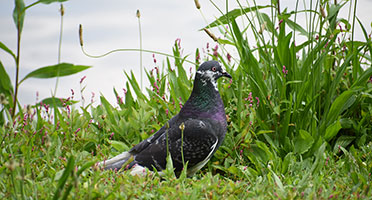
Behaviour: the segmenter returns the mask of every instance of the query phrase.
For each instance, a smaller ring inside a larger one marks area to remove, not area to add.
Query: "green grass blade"
[[[126,73],[128,72],[124,72],[130,83],[130,84],[132,87],[138,99],[139,98],[145,100],[146,102],[148,101],[147,97],[143,94],[137,81],[134,75],[133,71],[131,71],[131,75],[130,76]]]
[[[363,72],[353,84],[351,87],[351,88],[355,88],[359,86],[363,86],[366,85],[367,80],[372,76],[372,67],[369,68]]]
[[[112,111],[113,109],[113,107],[111,105],[103,95],[101,95],[100,98],[102,104],[105,109],[109,119],[111,123],[115,126],[117,126],[117,121]]]
[[[60,195],[65,185],[68,178],[71,174],[74,169],[75,160],[74,156],[70,156],[66,167],[61,178],[59,180],[58,185],[53,197],[53,200],[56,200],[60,198]]]

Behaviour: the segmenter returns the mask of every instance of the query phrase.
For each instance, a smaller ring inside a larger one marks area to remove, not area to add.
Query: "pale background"
[[[209,41],[211,48],[216,45],[203,31],[197,31],[221,15],[208,0],[200,0],[202,13],[206,16],[207,23],[196,8],[193,0],[154,0],[150,1],[140,0],[111,0],[107,1],[91,0],[71,0],[63,3],[65,9],[63,38],[62,45],[62,62],[93,66],[93,67],[76,75],[60,78],[57,96],[66,98],[71,95],[71,88],[75,91],[75,98],[80,99],[80,79],[85,76],[84,84],[86,88],[84,94],[86,101],[90,101],[93,91],[95,95],[95,101],[99,104],[99,95],[102,94],[112,103],[116,102],[113,91],[114,86],[122,97],[126,79],[123,72],[133,70],[139,81],[139,52],[115,53],[103,58],[95,59],[85,56],[80,49],[78,34],[78,25],[82,23],[84,31],[84,47],[90,54],[101,54],[117,48],[139,48],[138,21],[136,17],[136,10],[139,9],[141,13],[143,48],[156,51],[172,54],[172,48],[176,39],[180,37],[184,55],[190,54],[190,60],[194,60],[195,48],[203,49]],[[27,10],[24,25],[21,47],[21,58],[20,79],[30,72],[40,67],[57,64],[58,43],[60,26],[59,2],[48,5],[40,4]],[[39,92],[39,100],[50,96],[55,86],[56,79],[27,79],[21,86],[19,92],[19,98],[22,105],[36,104],[36,93]],[[7,0],[0,0],[0,40],[16,53],[16,31],[12,16],[15,1]],[[372,0],[359,0],[357,6],[357,14],[370,34],[371,29],[372,15],[371,11],[372,5]],[[15,67],[13,59],[6,53],[0,49],[0,58],[14,85]],[[147,69],[151,69],[155,66],[153,62],[152,54],[143,53],[143,66]],[[281,9],[287,8],[294,9],[294,0],[281,0]],[[165,60],[165,56],[155,55],[159,66]],[[356,39],[364,40],[358,25]],[[225,1],[214,1],[225,11],[224,5]],[[236,8],[236,1],[230,1],[230,9]],[[342,16],[347,16],[348,10],[342,10]],[[35,1],[25,0],[27,6]],[[305,19],[297,18],[299,22]],[[214,32],[219,36],[218,31]],[[144,80],[148,79],[144,75]],[[145,87],[149,83],[145,82]]]

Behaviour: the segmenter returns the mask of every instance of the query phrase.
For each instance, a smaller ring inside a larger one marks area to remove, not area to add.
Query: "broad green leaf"
[[[273,175],[275,184],[277,185],[279,190],[283,192],[284,192],[284,187],[282,182],[278,176],[276,175],[274,171],[269,168],[269,170],[272,174]]]
[[[231,165],[227,170],[227,171],[236,176],[238,176],[238,172],[239,172],[238,168],[234,165]]]
[[[124,71],[125,74],[134,91],[137,96],[137,98],[144,99],[142,100],[148,101],[147,97],[143,94],[137,81],[133,72],[132,70],[130,75],[130,77],[128,73]],[[128,89],[129,91],[129,88]]]
[[[221,44],[236,45],[234,43],[226,39],[224,39],[218,38],[218,43]]]
[[[250,146],[250,150],[249,152],[250,156],[254,156],[256,160],[257,158],[262,161],[261,162],[265,163],[269,160],[271,156],[267,147],[265,149],[265,144],[257,140],[256,143],[258,144],[253,144]]]
[[[171,154],[169,153],[166,158],[166,169],[163,171],[166,177],[171,178],[175,177],[173,163]]]
[[[49,4],[55,2],[64,2],[68,0],[39,0],[38,3]]]
[[[19,33],[21,33],[23,28],[24,19],[25,13],[25,4],[23,0],[15,0],[15,7],[13,11],[13,19],[17,29]]]
[[[372,52],[372,42],[370,38],[370,34],[369,36],[366,30],[362,24],[358,17],[355,18],[358,20],[358,21],[361,27],[366,40],[367,46],[369,50],[369,53],[371,56]]]
[[[345,108],[346,103],[350,100],[349,99],[353,97],[354,93],[354,91],[352,90],[346,90],[348,91],[344,91],[341,95],[336,98],[332,104],[327,116],[326,121],[327,126],[330,124],[334,123],[334,122]]]
[[[338,120],[336,121],[332,124],[326,128],[326,133],[325,131],[324,139],[327,141],[331,140],[334,136],[336,136],[339,131],[342,127],[340,121],[341,120]]]
[[[303,83],[303,81],[299,80],[295,80],[291,81],[287,81],[286,84],[287,85],[301,83]]]
[[[129,86],[129,85],[128,81],[126,84],[127,92],[125,95],[125,104],[123,104],[127,107],[126,108],[134,107],[133,106],[135,102],[135,101],[132,95],[131,90]]]
[[[345,148],[352,142],[356,139],[356,136],[353,136],[343,135],[338,138],[337,139],[333,149],[334,152],[337,153],[339,149],[339,146]]]
[[[48,78],[61,77],[71,75],[85,70],[91,67],[91,66],[80,65],[76,65],[68,63],[61,63],[55,65],[43,67],[33,71],[26,75],[20,82],[21,83],[25,80],[29,78]]]
[[[259,19],[261,24],[266,24],[265,27],[265,29],[272,33],[277,37],[278,37],[278,33],[276,29],[275,30],[275,26],[271,20],[271,18],[265,13],[258,12],[257,15],[258,13],[258,19]]]
[[[122,152],[128,149],[128,148],[123,142],[112,140],[110,140],[111,146],[115,148],[118,152]]]
[[[300,130],[298,134],[296,136],[294,140],[294,152],[300,154],[302,154],[308,151],[311,147],[313,145],[314,141],[313,137],[308,132],[304,130]]]
[[[354,87],[366,85],[367,81],[372,75],[372,67],[369,67],[368,69],[363,72],[353,84],[351,87],[352,88],[356,88]],[[371,54],[372,52],[372,51],[370,52]]]
[[[341,120],[340,118],[340,123],[342,127],[342,128],[347,129],[353,128],[353,126],[355,127],[357,126],[355,122],[355,120],[347,118],[342,118]]]
[[[265,8],[271,7],[271,5],[268,5],[264,6],[260,6],[250,7],[242,9],[238,8],[230,11],[224,15],[220,17],[213,22],[206,26],[205,28],[210,28],[225,24],[227,24],[231,22],[230,20],[233,20],[238,17],[245,14],[246,13],[254,11]]]
[[[70,105],[78,103],[78,101],[70,100],[67,101],[65,98],[49,97],[50,98],[46,98],[41,101],[41,103],[48,105],[50,105],[52,107],[56,106],[57,107],[64,107],[66,105]]]
[[[91,161],[90,161],[86,163],[82,166],[80,168],[77,173],[77,177],[78,176],[84,171],[94,165],[96,162],[95,160]]]
[[[10,78],[5,70],[4,66],[2,64],[0,60],[0,93],[4,93],[9,95],[10,94],[12,93],[13,89]]]
[[[111,105],[103,95],[100,96],[101,103],[105,109],[109,119],[111,123],[115,126],[117,125],[117,120],[116,120],[114,115],[112,111],[113,109],[112,105]]]
[[[270,130],[261,130],[257,132],[256,135],[264,134],[269,133],[273,133],[276,131]]]
[[[15,59],[16,59],[16,57],[14,53],[4,44],[1,42],[0,43],[0,48],[4,50],[4,51],[8,53]]]
[[[292,152],[288,153],[284,158],[281,166],[281,173],[284,174],[288,171],[289,165],[291,161],[292,163],[294,159],[295,161],[294,154]]]
[[[325,128],[330,124],[334,122],[334,120],[338,117],[339,113],[343,106],[342,104],[346,102],[346,101],[345,97],[349,98],[351,96],[353,92],[349,90],[344,92],[338,97],[335,100],[331,106],[331,101],[334,97],[335,92],[337,91],[337,87],[339,84],[346,68],[348,66],[349,66],[350,61],[354,55],[355,54],[350,54],[345,60],[343,64],[341,65],[337,71],[336,76],[332,82],[331,86],[327,95],[324,107],[325,109],[324,113],[326,113],[327,117],[322,120],[321,124],[322,124],[320,128],[321,132],[324,132]]]
[[[315,173],[319,170],[324,167],[325,158],[324,154],[327,143],[325,141],[319,148],[317,152],[316,153],[316,157],[315,161],[312,166],[310,173],[310,174],[314,174]]]
[[[300,32],[300,34],[305,36],[308,37],[309,35],[309,33],[303,28],[298,24],[290,20],[291,19],[286,19],[286,24],[291,28],[296,31]]]

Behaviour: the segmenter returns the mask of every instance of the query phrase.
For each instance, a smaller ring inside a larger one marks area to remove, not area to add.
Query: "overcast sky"
[[[101,54],[117,48],[139,48],[138,23],[135,10],[139,9],[141,13],[143,48],[171,54],[174,43],[177,38],[181,38],[181,46],[184,50],[184,55],[191,54],[191,60],[194,59],[195,48],[205,48],[207,42],[214,46],[214,42],[203,32],[197,30],[207,25],[199,11],[195,8],[194,0],[155,0],[151,1],[145,0],[112,0],[108,1],[92,0],[71,0],[63,3],[65,9],[62,51],[62,62],[93,66],[92,68],[72,76],[60,78],[59,86],[57,92],[57,97],[67,97],[71,95],[71,89],[75,90],[75,96],[79,97],[80,79],[86,75],[84,96],[89,102],[92,91],[96,94],[95,101],[100,102],[98,97],[101,92],[110,102],[114,102],[115,97],[112,88],[116,88],[121,96],[126,81],[123,71],[133,70],[139,79],[139,52],[116,53],[103,58],[95,59],[87,57],[81,52],[78,37],[78,25],[82,23],[84,32],[84,44],[86,51],[92,54]],[[60,26],[59,3],[54,3],[49,5],[39,4],[27,10],[24,25],[21,47],[21,60],[20,79],[30,72],[44,66],[57,64],[58,44]],[[40,95],[39,100],[50,96],[55,86],[55,79],[28,79],[20,85],[19,97],[22,105],[36,103],[36,91]],[[2,0],[0,4],[0,41],[16,52],[16,31],[12,16],[15,1],[7,0]],[[371,14],[372,0],[358,0],[357,16],[362,20],[368,32],[371,32],[372,12]],[[221,15],[210,2],[205,0],[200,0],[202,11],[209,23]],[[8,54],[0,49],[0,58],[14,85],[15,67],[14,61]],[[143,66],[147,69],[154,68],[152,54],[143,53]],[[281,9],[288,7],[293,10],[293,0],[282,0]],[[164,56],[156,55],[158,63],[164,60]],[[215,1],[224,10],[223,6],[225,1]],[[234,9],[235,1],[231,1],[230,9]],[[35,1],[25,0],[27,6]],[[342,12],[347,17],[347,9]],[[361,34],[356,37],[363,38]]]

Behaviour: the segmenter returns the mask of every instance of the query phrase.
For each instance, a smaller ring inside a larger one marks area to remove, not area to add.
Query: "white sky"
[[[81,53],[78,36],[78,25],[82,23],[84,31],[84,44],[86,51],[92,54],[101,54],[117,48],[139,48],[138,23],[136,16],[136,9],[141,10],[141,17],[143,48],[171,54],[174,42],[177,38],[181,38],[181,45],[184,50],[184,55],[190,54],[193,61],[196,48],[203,49],[208,41],[212,47],[216,45],[205,33],[197,30],[207,25],[199,11],[195,8],[194,0],[181,1],[169,0],[156,0],[151,1],[139,0],[112,0],[108,1],[92,0],[71,0],[63,3],[65,9],[62,51],[62,62],[93,66],[92,68],[75,75],[60,78],[57,97],[67,97],[71,95],[71,88],[75,91],[75,98],[79,99],[80,77],[87,76],[84,82],[86,86],[84,93],[86,101],[90,101],[91,93],[96,93],[95,101],[99,102],[99,94],[102,93],[111,103],[115,102],[113,87],[123,96],[122,90],[125,86],[126,79],[123,72],[133,70],[139,81],[139,52],[115,53],[103,58],[95,59],[87,57]],[[60,3],[55,3],[48,5],[40,4],[27,10],[24,25],[21,47],[21,58],[20,79],[30,72],[40,67],[57,64],[57,59],[60,19],[59,11]],[[50,96],[55,86],[55,79],[28,79],[20,85],[19,98],[22,105],[36,103],[36,91],[40,95],[39,100]],[[0,41],[16,52],[16,31],[12,16],[15,1],[3,0],[0,3]],[[371,32],[372,12],[371,14],[372,0],[359,0],[357,10],[357,15],[362,21],[367,31]],[[209,23],[221,15],[208,0],[200,0],[202,11]],[[14,85],[15,67],[14,61],[8,54],[0,49],[0,58]],[[151,54],[143,53],[143,66],[147,69],[151,69],[155,66]],[[295,0],[281,0],[281,9],[288,7],[293,10]],[[166,59],[162,56],[155,55],[159,65]],[[223,6],[225,1],[216,0],[217,4],[224,10]],[[230,8],[233,9],[236,2],[231,0]],[[35,1],[26,0],[26,6]],[[362,35],[358,33],[357,38],[364,40]],[[342,13],[347,17],[347,9]],[[144,75],[144,80],[148,79]]]

